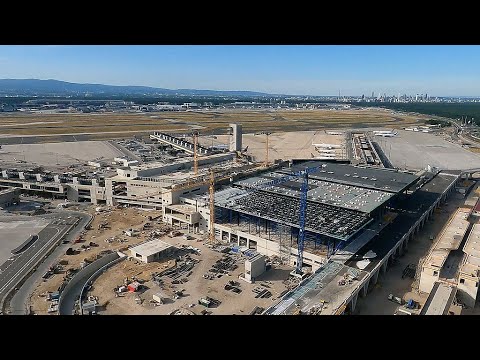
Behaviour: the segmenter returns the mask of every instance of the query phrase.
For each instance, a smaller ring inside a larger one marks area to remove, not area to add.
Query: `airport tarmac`
[[[78,141],[76,142],[52,143],[3,145],[0,151],[0,162],[6,162],[25,161],[30,164],[34,164],[40,166],[48,166],[55,164],[62,166],[69,166],[67,165],[82,163],[96,159],[112,159],[119,156],[124,156],[123,152],[111,145],[105,141]]]
[[[413,131],[398,130],[399,137],[385,137],[375,136],[374,139],[381,147],[394,166],[400,168],[423,169],[429,165],[444,169],[449,169],[461,170],[480,167],[480,156],[465,149],[461,145],[449,142],[443,139],[442,135],[436,135],[432,133],[413,132]]]

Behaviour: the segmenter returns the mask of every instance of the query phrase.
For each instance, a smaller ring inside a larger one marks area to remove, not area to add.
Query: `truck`
[[[199,304],[204,306],[208,308],[211,306],[211,301],[207,298],[200,298],[198,301]]]
[[[394,296],[393,294],[389,294],[388,296],[388,300],[389,300],[398,304],[403,305],[404,303],[403,299],[399,297]]]

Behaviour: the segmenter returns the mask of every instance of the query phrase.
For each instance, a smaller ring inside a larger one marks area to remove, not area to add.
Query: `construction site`
[[[47,258],[48,268],[35,283],[28,299],[27,314],[253,314],[355,314],[357,301],[373,291],[389,268],[402,256],[427,223],[452,194],[468,198],[469,205],[455,212],[440,242],[433,242],[430,255],[405,273],[417,278],[419,313],[439,302],[427,299],[437,291],[453,300],[445,302],[475,308],[477,280],[474,240],[476,225],[471,224],[478,199],[474,176],[476,170],[447,170],[428,165],[414,168],[392,166],[382,138],[399,136],[395,130],[360,131],[353,129],[276,133],[267,130],[243,135],[242,124],[231,123],[226,130],[228,135],[206,135],[196,130],[186,134],[156,131],[147,136],[101,142],[102,156],[87,154],[74,162],[32,157],[2,162],[0,184],[7,212],[20,204],[47,198],[46,211],[83,211],[92,218],[78,236],[62,245],[64,250],[59,256]],[[458,292],[444,291],[440,283],[458,287]],[[411,299],[399,299],[400,305]],[[450,270],[440,270],[447,263]],[[2,311],[9,313],[8,303]]]

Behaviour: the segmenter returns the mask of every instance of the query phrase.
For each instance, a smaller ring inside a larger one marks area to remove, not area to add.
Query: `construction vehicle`
[[[393,294],[389,294],[388,296],[388,300],[389,300],[398,304],[402,305],[404,304],[404,300],[402,298],[394,296]]]
[[[410,299],[406,302],[405,307],[405,308],[409,309],[413,309],[414,310],[418,308],[419,308],[419,303],[416,301],[412,299]]]
[[[409,264],[404,270],[402,274],[402,279],[406,277],[413,278],[411,279],[415,278],[415,277],[417,266],[416,264]]]
[[[211,302],[208,298],[208,297],[206,298],[200,298],[198,301],[199,304],[204,306],[208,308],[209,307],[211,306]]]

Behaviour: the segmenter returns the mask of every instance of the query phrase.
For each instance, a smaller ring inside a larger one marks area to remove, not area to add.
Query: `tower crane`
[[[197,153],[198,135],[199,135],[198,131],[194,131],[193,133],[194,145],[194,174],[195,176],[198,175],[198,157]]]
[[[307,203],[308,185],[308,176],[312,173],[325,166],[326,165],[317,165],[319,166],[307,167],[303,170],[297,171],[282,177],[274,179],[274,180],[259,184],[246,189],[248,191],[254,191],[263,190],[268,187],[284,183],[293,179],[301,178],[302,182],[300,199],[299,214],[299,224],[298,247],[298,253],[295,273],[302,274],[303,262],[303,256],[305,233]]]
[[[269,161],[269,135],[273,134],[271,133],[273,132],[261,131],[263,132],[255,133],[255,135],[266,135],[266,149],[264,166],[267,167],[268,167]]]
[[[215,231],[214,227],[215,217],[214,191],[215,181],[215,177],[213,169],[210,170],[209,192],[209,208],[210,212],[209,225],[209,240],[210,244],[214,244],[216,239],[215,238]]]

